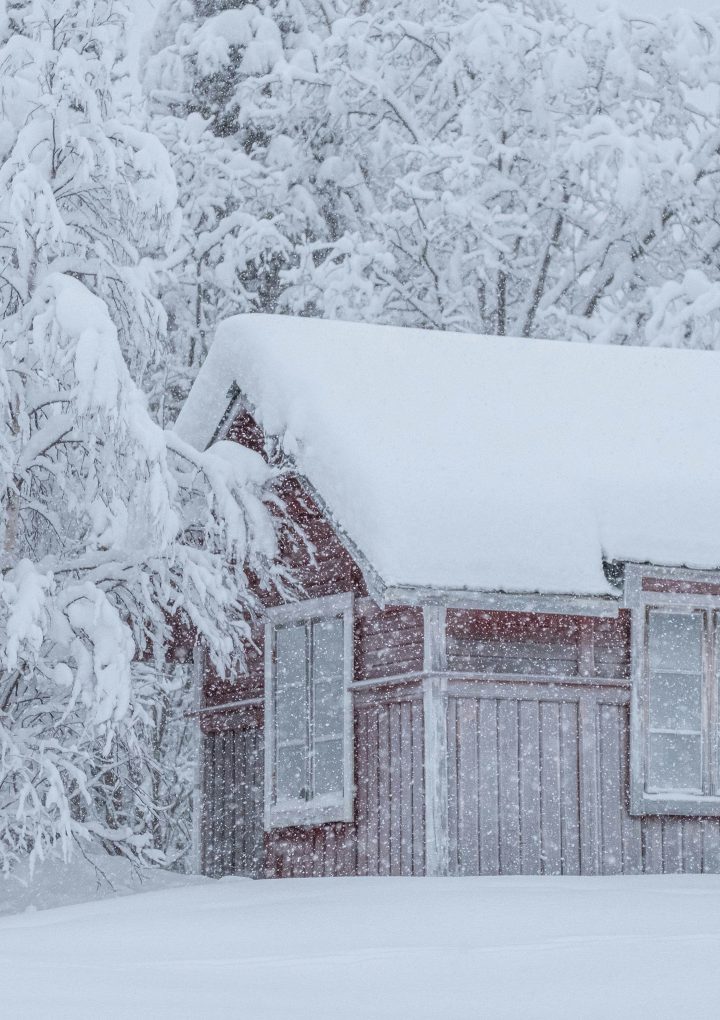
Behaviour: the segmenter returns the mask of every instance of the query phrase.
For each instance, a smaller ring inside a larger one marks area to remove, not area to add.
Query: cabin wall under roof
[[[445,869],[449,874],[598,874],[720,871],[720,818],[630,817],[628,787],[630,616],[622,610],[616,618],[453,609],[446,611],[441,663],[445,782],[442,817]],[[243,674],[222,681],[208,669],[204,675],[202,857],[204,872],[213,875],[241,873],[270,877],[341,875],[420,875],[427,870],[425,716],[429,680],[423,609],[378,605],[369,597],[361,572],[325,514],[297,477],[287,476],[281,488],[293,520],[310,536],[310,545],[287,531],[280,546],[284,564],[292,568],[302,587],[299,599],[354,591],[354,813],[352,822],[262,831],[264,638],[259,626]]]
[[[574,666],[531,678],[498,669],[495,655],[488,657],[485,675],[447,674],[447,869],[450,874],[598,874],[720,871],[720,819],[636,818],[628,812],[629,680],[626,675],[627,647],[615,640],[629,635],[623,620],[613,622],[612,661],[619,664],[614,675],[584,675]],[[270,830],[258,845],[258,822],[244,828],[239,818],[243,810],[259,813],[262,805],[262,705],[210,714],[203,719],[206,744],[205,868],[211,875],[247,869],[254,845],[258,854],[254,873],[270,877],[341,875],[416,875],[425,873],[425,807],[423,675],[409,668],[417,659],[404,659],[408,678],[368,684],[362,668],[356,671],[354,692],[354,745],[356,788],[353,823]],[[475,612],[478,618],[464,622],[512,638],[513,653],[523,641],[517,614]],[[553,640],[565,624],[567,638],[600,630],[602,651],[609,641],[606,621],[568,617],[552,623]],[[393,622],[409,620],[405,610],[376,610],[369,615],[376,625],[384,620],[389,652],[396,632],[399,650],[407,647],[407,626],[393,632]],[[514,661],[537,661],[538,618],[527,620],[527,648]],[[356,650],[366,631],[367,617],[356,619]],[[373,648],[372,670],[391,670],[389,654],[379,665]],[[256,696],[261,697],[262,681],[257,674]]]

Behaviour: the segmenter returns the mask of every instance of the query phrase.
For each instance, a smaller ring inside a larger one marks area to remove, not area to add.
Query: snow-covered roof
[[[454,589],[603,595],[611,592],[603,570],[603,558],[716,569],[720,564],[720,353],[489,337],[276,316],[237,316],[223,323],[175,426],[182,437],[201,448],[210,443],[236,384],[267,434],[277,435],[339,524],[386,584]]]

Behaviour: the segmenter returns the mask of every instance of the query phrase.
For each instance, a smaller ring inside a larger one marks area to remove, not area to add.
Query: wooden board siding
[[[335,530],[297,477],[290,475],[284,477],[278,487],[278,495],[285,505],[291,526],[281,528],[279,540],[281,558],[284,566],[291,569],[298,600],[351,592],[364,601],[367,593],[360,569],[340,541]],[[381,671],[383,660],[389,664],[398,659],[398,672],[404,671],[402,664],[412,650],[406,646],[410,636],[407,618],[418,611],[389,610],[384,614],[377,610],[376,618],[360,629],[358,649],[361,663],[365,665],[365,651],[370,669],[368,676],[390,675]],[[245,668],[233,670],[228,677],[219,677],[209,664],[205,668],[203,679],[203,698],[205,706],[219,705],[262,694],[264,686],[263,623],[259,622],[252,627],[252,640],[245,645]],[[281,604],[276,594],[256,591],[260,603],[267,607]],[[384,653],[378,645],[384,641],[389,649],[395,640],[393,630],[397,630],[397,656],[389,650]],[[422,642],[422,626],[420,622],[420,638]],[[422,665],[422,646],[419,659]]]
[[[361,570],[343,543],[339,532],[314,497],[306,481],[292,472],[281,473],[274,489],[280,505],[268,505],[278,522],[278,563],[291,573],[298,600],[351,592],[360,598],[368,594]],[[260,454],[266,460],[281,467],[282,457],[277,439],[267,436],[247,408],[240,408],[222,437],[236,442]],[[278,596],[258,589],[255,593],[264,605],[276,605],[281,601]]]
[[[338,823],[312,827],[298,827],[273,830],[265,833],[265,877],[272,878],[348,876],[355,874],[355,840],[352,824]]]
[[[361,570],[340,540],[338,533],[298,476],[285,474],[276,487],[277,495],[284,507],[284,516],[291,525],[281,527],[279,538],[279,561],[291,572],[293,584],[297,587],[297,599],[306,599],[350,592],[361,598],[368,594]],[[280,599],[262,595],[265,605],[279,604]]]
[[[446,650],[448,671],[459,672],[537,676],[592,676],[629,677],[629,614],[621,610],[617,619],[543,614],[490,612],[467,610],[448,610],[446,620]]]
[[[448,697],[448,722],[450,869],[451,874],[601,874],[717,871],[720,866],[720,819],[638,818],[628,815],[628,745],[629,723],[628,693],[623,690],[582,691],[567,685],[487,684],[480,681],[473,695],[465,684],[461,695]]]
[[[387,695],[380,701],[367,697],[356,704],[356,830],[357,850],[356,873],[360,875],[423,875],[425,856],[423,750],[423,707],[419,689],[412,701],[398,700]]]
[[[355,625],[355,680],[374,679],[421,671],[423,667],[423,615],[421,609],[413,608],[389,607],[382,610],[372,602],[364,606],[358,604]]]
[[[221,728],[205,733],[202,739],[203,806],[201,824],[201,867],[204,874],[214,877],[233,874],[257,877],[262,874],[263,862],[262,808],[263,786],[263,749],[261,728],[253,727],[242,729]]]
[[[253,630],[253,641],[246,643],[244,650],[246,656],[244,667],[239,666],[226,677],[220,677],[207,658],[203,664],[202,681],[202,702],[205,707],[212,707],[240,701],[249,698],[262,697],[264,689],[264,627],[256,626]]]
[[[380,679],[403,674],[420,672],[423,667],[423,618],[421,609],[398,607],[381,609],[367,597],[357,601],[354,622],[354,680]],[[204,704],[209,707],[252,697],[262,697],[264,689],[264,627],[254,627],[253,632],[253,643],[248,643],[245,649],[246,661],[244,670],[226,678],[220,678],[208,663],[204,666],[203,689]]]

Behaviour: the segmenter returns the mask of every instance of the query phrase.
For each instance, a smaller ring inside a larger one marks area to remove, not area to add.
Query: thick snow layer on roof
[[[720,355],[714,353],[487,337],[274,316],[238,316],[223,323],[175,428],[200,448],[210,442],[236,383],[267,433],[277,435],[353,541],[388,584],[526,592],[609,593],[602,558],[710,568],[720,566]]]

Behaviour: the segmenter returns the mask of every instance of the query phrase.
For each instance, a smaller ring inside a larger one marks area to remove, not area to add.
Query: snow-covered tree
[[[362,153],[362,173],[371,195],[361,243],[355,243],[353,257],[333,264],[338,295],[360,295],[350,308],[353,317],[499,334],[580,336],[614,342],[717,343],[717,194],[712,182],[718,169],[717,129],[713,111],[720,75],[717,23],[680,13],[664,20],[632,19],[611,10],[589,26],[556,4],[517,0],[443,4],[430,11],[400,0],[391,6],[368,5],[364,15],[338,23],[332,39],[335,61],[331,81],[343,124],[336,133],[352,151]],[[354,289],[344,276],[356,276]]]
[[[221,445],[201,455],[155,424],[136,381],[145,377],[162,348],[163,316],[151,290],[153,260],[166,251],[174,204],[173,176],[161,145],[129,120],[121,73],[123,10],[111,0],[31,0],[15,6],[3,27],[0,51],[0,249],[0,390],[4,417],[0,443],[0,870],[8,870],[19,857],[70,851],[74,844],[98,841],[113,851],[156,858],[158,840],[152,828],[169,808],[164,791],[158,803],[157,706],[177,685],[164,661],[183,630],[185,645],[200,640],[220,671],[241,654],[253,603],[245,568],[267,584],[275,538],[264,499],[271,472],[258,456]]]
[[[170,387],[181,396],[201,361],[216,320],[245,310],[324,315],[325,277],[322,269],[345,255],[359,207],[350,190],[337,183],[343,141],[335,134],[336,117],[330,116],[322,47],[336,16],[329,3],[302,4],[299,0],[260,0],[255,5],[242,0],[169,0],[159,15],[143,80],[152,107],[154,128],[172,154],[183,213],[182,245],[167,265],[163,281],[163,300],[168,311],[177,360]]]
[[[717,21],[680,12],[663,19],[633,18],[608,10],[587,24],[554,0],[394,0],[390,3],[215,0],[166,0],[144,77],[157,130],[172,152],[184,210],[183,245],[168,263],[162,290],[183,367],[175,399],[185,391],[217,318],[241,310],[270,310],[504,334],[568,336],[601,341],[715,346],[719,341],[716,249],[718,144],[715,110],[720,79]]]

